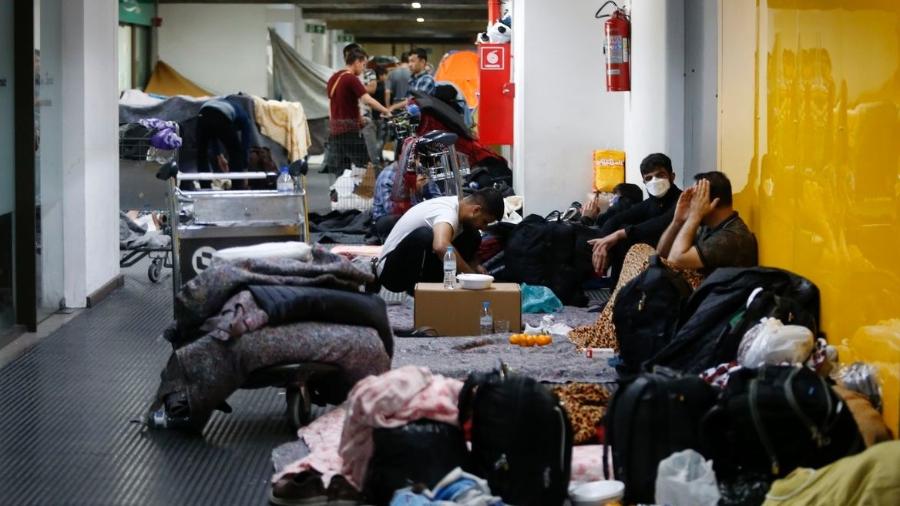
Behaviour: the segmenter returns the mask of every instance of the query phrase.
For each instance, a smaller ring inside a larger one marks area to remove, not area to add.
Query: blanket
[[[211,336],[205,336],[174,351],[163,373],[157,395],[157,402],[165,402],[167,395],[178,393],[186,397],[191,419],[198,422],[203,421],[235,391],[245,384],[250,374],[258,370],[279,364],[309,362],[336,365],[340,370],[338,377],[329,377],[327,387],[332,398],[342,399],[358,381],[368,376],[380,374],[390,369],[390,360],[376,330],[366,327],[328,323],[305,322],[264,328],[245,334],[238,339],[224,342]]]
[[[249,285],[313,286],[354,291],[358,291],[361,285],[374,281],[373,273],[361,271],[346,259],[319,248],[314,248],[312,260],[308,262],[288,258],[265,259],[245,259],[234,261],[215,261],[205,270],[184,285],[175,298],[176,324],[165,332],[165,337],[177,346],[199,336],[197,329],[210,317],[219,313],[229,298]]]

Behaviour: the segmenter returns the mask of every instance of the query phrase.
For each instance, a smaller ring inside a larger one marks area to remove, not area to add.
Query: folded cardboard
[[[432,327],[442,336],[472,336],[480,334],[480,318],[483,301],[490,302],[494,322],[508,320],[510,332],[521,332],[521,295],[519,285],[514,283],[495,283],[491,288],[483,290],[446,289],[440,283],[420,283],[416,286],[415,297],[415,327]]]

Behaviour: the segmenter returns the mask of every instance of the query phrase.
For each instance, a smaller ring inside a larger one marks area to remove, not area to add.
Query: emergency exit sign
[[[322,34],[326,33],[326,26],[318,24],[305,24],[305,32],[307,33]]]

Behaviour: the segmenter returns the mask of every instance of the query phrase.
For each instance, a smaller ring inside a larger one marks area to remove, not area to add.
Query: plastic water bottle
[[[482,308],[480,318],[480,331],[481,335],[488,335],[493,334],[493,319],[489,301],[484,301],[482,304]]]
[[[279,175],[277,180],[276,187],[278,192],[287,192],[289,193],[294,191],[294,183],[293,179],[290,175],[287,167],[282,167]]]
[[[455,287],[456,277],[456,261],[455,252],[452,246],[448,247],[443,259],[444,281],[444,289],[452,289]]]

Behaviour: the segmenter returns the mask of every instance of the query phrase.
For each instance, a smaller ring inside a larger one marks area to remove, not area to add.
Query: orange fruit
[[[537,336],[537,341],[538,345],[543,346],[544,346],[548,345],[552,343],[552,337],[548,335],[539,335],[541,336]]]

